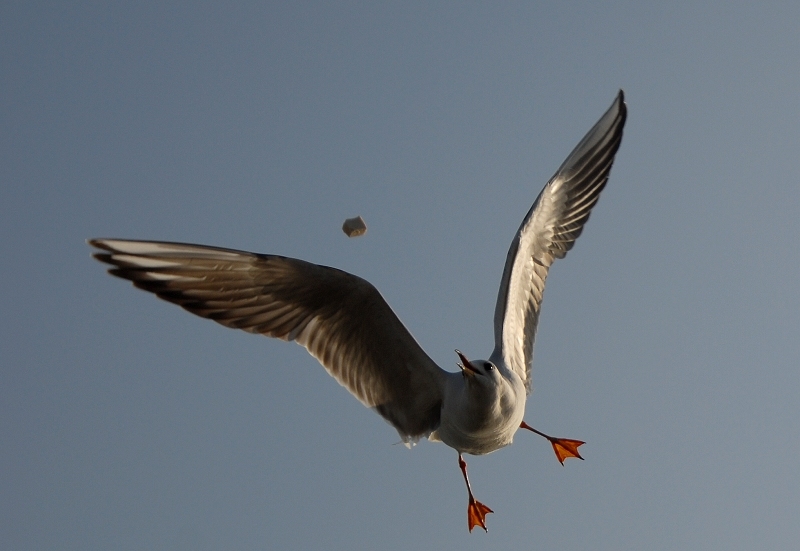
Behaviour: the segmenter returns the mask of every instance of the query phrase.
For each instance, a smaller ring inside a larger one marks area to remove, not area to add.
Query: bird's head
[[[458,385],[461,391],[460,398],[463,409],[460,422],[462,427],[468,427],[468,431],[496,430],[498,423],[509,423],[516,430],[521,420],[521,416],[524,411],[525,396],[524,387],[518,377],[503,365],[499,365],[492,360],[469,360],[461,351],[455,350],[461,361],[459,365],[462,371],[463,385]]]
[[[463,377],[471,383],[478,384],[484,386],[495,386],[500,382],[501,376],[495,364],[487,360],[478,360],[470,361],[460,350],[455,350],[461,361],[461,363],[457,365],[461,368]]]

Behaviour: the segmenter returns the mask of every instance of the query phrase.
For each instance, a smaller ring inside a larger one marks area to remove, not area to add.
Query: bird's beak
[[[461,367],[463,373],[468,376],[473,376],[481,373],[473,367],[470,362],[462,352],[456,349],[455,351],[461,360],[461,364],[458,365]]]

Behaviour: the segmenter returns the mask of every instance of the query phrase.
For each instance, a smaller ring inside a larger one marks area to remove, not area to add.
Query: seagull
[[[478,526],[486,530],[486,515],[494,511],[474,498],[463,454],[486,455],[510,444],[519,427],[548,438],[561,465],[568,456],[582,459],[577,449],[583,441],[551,437],[524,422],[526,397],[531,391],[532,354],[546,278],[554,259],[563,258],[573,246],[607,182],[621,140],[628,110],[621,89],[611,106],[574,149],[539,194],[520,226],[508,251],[494,313],[494,348],[488,360],[470,360],[458,350],[460,372],[448,372],[437,365],[424,351],[371,283],[347,272],[293,258],[183,243],[114,239],[90,239],[97,260],[113,266],[107,271],[192,313],[231,328],[302,344],[349,393],[386,419],[409,447],[422,438],[441,442],[458,451],[458,463],[468,490],[468,531]]]

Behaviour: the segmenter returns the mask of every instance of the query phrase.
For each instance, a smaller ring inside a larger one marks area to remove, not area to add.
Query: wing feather
[[[112,266],[108,273],[132,281],[136,287],[150,292],[195,314],[229,327],[298,343],[306,348],[340,384],[344,386],[366,406],[374,408],[396,428],[406,443],[426,436],[438,426],[445,374],[420,347],[375,288],[365,280],[340,270],[285,257],[180,243],[102,239],[92,239],[89,243],[102,251],[95,254],[95,258]]]
[[[580,235],[608,179],[615,156],[621,142],[627,110],[621,90],[613,104],[575,148],[540,193],[522,223],[509,249],[496,305],[494,322],[495,334],[495,349],[491,357],[501,360],[521,377],[530,393],[532,356],[543,292],[549,269],[555,259],[564,257]]]

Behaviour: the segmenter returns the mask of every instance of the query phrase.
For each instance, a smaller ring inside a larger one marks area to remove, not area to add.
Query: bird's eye
[[[484,363],[484,367],[486,371],[490,371],[494,369],[494,365],[488,361]]]

